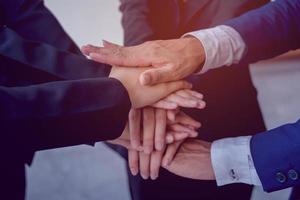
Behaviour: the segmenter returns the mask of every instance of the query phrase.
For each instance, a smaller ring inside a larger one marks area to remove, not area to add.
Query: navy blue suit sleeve
[[[1,14],[5,25],[13,30],[22,37],[28,40],[36,41],[48,44],[58,49],[82,55],[80,51],[76,45],[73,41],[67,34],[52,13],[45,6],[43,0],[9,0],[11,1],[0,0]]]
[[[48,44],[25,39],[23,38],[13,30],[7,27],[0,27],[0,55],[4,57],[9,58],[25,65],[35,70],[46,72],[60,79],[71,80],[84,78],[107,77],[110,71],[110,66],[99,64],[90,60],[89,60],[82,56],[65,51],[60,50]]]
[[[96,78],[94,79],[85,79],[70,81],[59,81],[23,87],[0,87],[0,109],[1,147],[5,143],[9,145],[18,144],[20,148],[25,149],[36,150],[88,143],[117,138],[123,132],[131,104],[126,90],[118,80],[109,78]]]
[[[295,123],[282,126],[278,128],[262,133],[256,135],[252,137],[251,142],[251,152],[256,170],[261,181],[265,191],[270,192],[283,189],[289,187],[300,185],[300,120]]]
[[[229,25],[239,32],[246,44],[247,48],[244,59],[248,62],[255,62],[264,59],[270,58],[281,54],[290,50],[294,50],[300,47],[300,0],[277,0],[257,9],[249,12],[237,18],[227,21],[224,25]]]

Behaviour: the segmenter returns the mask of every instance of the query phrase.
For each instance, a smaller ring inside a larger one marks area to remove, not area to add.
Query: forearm
[[[300,47],[300,40],[298,39],[300,34],[300,1],[296,0],[277,0],[262,7],[249,12],[237,18],[225,22],[224,24],[232,27],[241,35],[247,47],[245,55],[243,59],[248,62],[255,62],[264,59],[268,59],[286,52]]]
[[[300,33],[300,15],[298,11],[300,7],[300,2],[291,0],[287,1],[280,0],[275,2],[270,3],[263,7],[249,12],[241,16],[226,22],[223,25],[208,29],[201,30],[185,34],[185,37],[189,35],[198,38],[204,48],[205,56],[206,56],[204,65],[200,73],[203,73],[209,70],[224,66],[229,66],[241,62],[248,62],[250,63],[276,56],[287,51],[296,49],[300,47],[300,41],[298,37]]]
[[[251,152],[255,166],[265,191],[269,192],[282,189],[289,187],[300,185],[299,172],[300,174],[300,162],[299,158],[300,152],[300,137],[299,133],[300,129],[300,119],[295,123],[291,124],[287,124],[269,131],[261,133],[254,135],[251,141]]]
[[[0,120],[1,126],[6,127],[2,133],[9,138],[7,142],[13,143],[14,140],[22,139],[26,142],[30,137],[33,141],[27,144],[35,143],[35,150],[87,143],[117,138],[123,131],[130,107],[130,101],[126,90],[118,80],[102,78],[103,79],[96,79],[72,81],[55,82],[44,84],[25,87],[7,88],[1,86],[1,97],[0,103],[1,109]],[[102,92],[108,90],[110,92]]]
[[[0,27],[0,55],[6,58],[16,61],[25,65],[35,70],[42,71],[48,73],[57,78],[57,80],[71,80],[87,78],[103,77],[107,77],[110,71],[111,67],[107,65],[103,64],[98,64],[85,58],[81,56],[57,49],[54,47],[45,43],[35,42],[23,38],[19,35],[13,30],[6,27]]]

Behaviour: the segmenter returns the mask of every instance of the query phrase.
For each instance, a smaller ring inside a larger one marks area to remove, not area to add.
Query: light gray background
[[[125,171],[125,162],[117,155],[100,143],[98,143],[95,148],[84,145],[73,147],[44,151],[36,153],[33,164],[30,168],[27,168],[27,179],[28,185],[27,196],[27,200],[101,200],[105,199],[116,200],[128,200],[130,199]],[[293,122],[300,117],[300,58],[283,59],[256,64],[251,67],[253,80],[258,90],[259,97],[259,101],[263,111],[264,118],[268,128],[272,128],[288,122]],[[102,39],[106,39],[121,44],[123,32],[120,23],[121,15],[118,10],[119,0],[46,0],[46,4],[54,13],[67,31],[79,46],[87,43],[100,44]],[[287,199],[290,190],[286,190],[269,194],[263,193],[261,188],[257,187],[253,193],[253,200],[282,200]]]

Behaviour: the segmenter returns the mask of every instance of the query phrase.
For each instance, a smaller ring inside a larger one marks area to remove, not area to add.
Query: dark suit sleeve
[[[97,78],[95,79],[86,79],[70,81],[60,81],[24,87],[0,87],[0,117],[1,137],[4,136],[1,140],[8,144],[16,144],[24,149],[38,150],[87,143],[93,143],[99,141],[113,139],[119,136],[122,132],[124,128],[130,107],[130,101],[126,90],[120,82],[114,79],[106,78]]]
[[[300,185],[300,120],[294,124],[290,124],[262,133],[258,134],[252,137],[251,142],[251,152],[256,170],[262,183],[263,187],[265,191],[270,192],[283,189],[289,187]]]
[[[121,3],[120,10],[122,13],[122,24],[124,31],[124,44],[127,46],[137,45],[149,40],[153,40],[154,38],[154,30],[151,24],[150,19],[150,9],[149,4],[150,4],[149,0],[121,0]]]
[[[16,57],[15,51],[6,52],[8,49],[4,49],[2,43],[1,44],[0,51],[16,58],[22,63],[26,63],[31,65],[31,67],[47,72],[59,79],[76,79],[98,77],[108,76],[110,70],[110,66],[104,64],[96,63],[86,60],[76,45],[63,29],[55,17],[44,5],[43,0],[24,0],[4,1],[0,0],[1,16],[6,27],[2,34],[2,41],[6,40],[6,46],[10,45],[11,49],[19,49],[18,53],[19,57]],[[39,57],[38,55],[46,52],[48,56]],[[20,56],[20,52],[22,52],[22,57]]]
[[[0,27],[0,60],[12,60],[25,68],[45,72],[54,76],[56,81],[50,84],[13,88],[1,87],[1,127],[6,128],[3,133],[7,134],[8,142],[13,142],[13,138],[20,138],[20,141],[26,141],[26,138],[35,138],[34,150],[70,145],[88,143],[115,138],[122,133],[130,105],[126,89],[117,81],[106,78],[100,78],[92,81],[88,80],[75,80],[84,77],[91,77],[108,76],[110,68],[104,65],[100,65],[81,56],[64,51],[58,50],[52,46],[47,44],[26,40],[7,27]],[[22,132],[25,135],[15,135]],[[28,140],[25,144],[32,144]],[[90,70],[84,70],[86,66]],[[13,68],[16,66],[12,65],[9,67]],[[43,116],[38,119],[37,116]]]
[[[16,61],[25,65],[30,68],[48,73],[60,79],[71,80],[84,78],[107,77],[110,71],[110,66],[99,64],[90,60],[89,60],[82,56],[65,51],[60,50],[48,44],[25,39],[23,38],[13,30],[7,27],[0,27],[0,55],[4,57],[12,59]]]
[[[74,53],[81,55],[80,51],[76,45],[72,40],[67,34],[52,13],[45,6],[43,0],[11,0],[13,1],[0,0],[1,11],[2,11],[1,15],[5,23],[5,25],[13,30],[19,35],[24,38],[28,40],[36,41],[50,45],[57,49]]]
[[[246,44],[247,50],[244,58],[246,61],[253,62],[273,57],[288,51],[290,50],[294,50],[300,47],[300,7],[300,0],[277,0],[257,9],[249,12],[243,15],[242,16],[226,22],[225,25],[229,25],[239,32]]]

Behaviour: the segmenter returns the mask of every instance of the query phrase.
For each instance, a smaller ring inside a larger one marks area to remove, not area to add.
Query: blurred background
[[[101,200],[105,199],[116,200],[130,200],[129,190],[125,170],[125,162],[121,157],[114,153],[103,144],[99,143],[94,147],[84,145],[66,148],[37,152],[32,166],[27,168],[27,200]],[[293,122],[300,117],[300,56],[299,52],[294,52],[275,59],[254,64],[251,67],[252,78],[258,91],[260,105],[263,112],[264,119],[268,129],[270,129],[288,122]],[[102,38],[122,45],[122,39],[123,31],[120,23],[121,15],[118,9],[119,4],[119,0],[45,0],[46,4],[59,20],[65,29],[79,46],[89,43],[100,45]],[[283,200],[288,199],[289,189],[269,194],[263,192],[260,187],[256,187],[253,192],[252,200]]]

